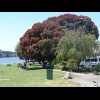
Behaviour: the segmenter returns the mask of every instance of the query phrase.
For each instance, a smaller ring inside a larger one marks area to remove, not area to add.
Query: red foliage
[[[91,19],[89,17],[85,16],[79,16],[72,14],[63,14],[65,15],[61,15],[57,17],[50,17],[46,20],[42,22],[44,23],[37,23],[33,25],[31,29],[28,29],[25,33],[20,39],[20,44],[19,49],[17,53],[19,57],[23,57],[23,56],[27,58],[30,58],[35,56],[36,57],[40,54],[43,56],[42,54],[45,54],[45,52],[48,52],[48,56],[47,57],[46,55],[47,59],[51,57],[49,56],[54,57],[50,55],[55,55],[51,53],[52,46],[56,45],[55,46],[55,49],[58,43],[60,38],[64,35],[65,31],[64,29],[66,29],[66,25],[70,25],[69,24],[69,23],[75,25],[77,24],[77,28],[76,26],[74,27],[78,29],[81,25],[82,27],[82,29],[85,30],[84,28],[89,27],[89,28],[86,33],[91,32],[89,33],[93,32],[95,32],[91,34],[96,34],[96,37],[100,36],[98,35],[98,31],[96,26],[92,20],[91,22]],[[88,21],[87,26],[85,25],[84,20]],[[79,21],[79,24],[75,23]],[[69,29],[71,29],[70,26],[69,27]],[[85,26],[87,27],[84,27]]]

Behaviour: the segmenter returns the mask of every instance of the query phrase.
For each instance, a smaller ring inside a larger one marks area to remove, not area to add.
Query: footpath
[[[94,75],[94,74],[83,74],[83,73],[74,73],[74,72],[71,72],[72,75],[75,74],[75,75],[79,75],[79,77],[73,78],[72,79],[69,79],[69,81],[76,82],[76,83],[79,83],[81,85],[81,87],[97,87],[97,84],[98,84],[99,87],[100,87],[100,75]],[[68,74],[69,74],[69,72],[65,72],[66,73],[65,75],[64,78],[68,78]],[[92,82],[95,81],[96,83]],[[96,84],[96,83],[98,83]]]

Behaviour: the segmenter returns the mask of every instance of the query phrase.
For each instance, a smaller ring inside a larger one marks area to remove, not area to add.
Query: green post
[[[53,78],[53,69],[47,69],[47,78],[48,80],[52,80]]]

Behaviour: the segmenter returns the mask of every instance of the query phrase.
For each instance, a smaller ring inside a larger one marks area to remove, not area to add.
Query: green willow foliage
[[[77,64],[80,60],[85,59],[87,58],[85,57],[89,57],[94,56],[94,53],[96,52],[94,52],[97,47],[98,49],[99,43],[98,45],[98,41],[96,41],[96,39],[95,35],[89,34],[82,34],[81,32],[77,31],[66,31],[66,35],[61,38],[57,46],[57,52],[56,50],[57,56],[57,60],[60,62],[64,61],[68,61],[69,59],[73,59]]]

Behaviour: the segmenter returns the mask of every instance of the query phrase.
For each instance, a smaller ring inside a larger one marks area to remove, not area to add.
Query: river
[[[22,60],[21,60],[17,57],[8,57],[6,58],[0,58],[0,64],[11,64],[24,62],[26,61]]]

